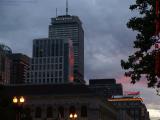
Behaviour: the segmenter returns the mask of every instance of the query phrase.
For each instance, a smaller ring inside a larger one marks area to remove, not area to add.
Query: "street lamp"
[[[22,96],[18,97],[14,96],[12,100],[13,104],[14,103],[16,111],[17,111],[16,116],[16,120],[21,120],[21,110],[23,106],[24,101],[25,103],[25,98]]]
[[[78,115],[75,113],[73,114],[72,112],[69,116],[70,119],[73,120],[77,119]]]

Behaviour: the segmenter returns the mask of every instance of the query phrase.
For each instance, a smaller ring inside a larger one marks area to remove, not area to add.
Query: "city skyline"
[[[88,81],[88,79],[97,77],[106,78],[115,77],[124,84],[126,91],[130,88],[126,85],[133,86],[127,82],[123,80],[123,72],[120,66],[120,59],[125,58],[133,51],[132,47],[132,43],[135,37],[135,33],[127,29],[125,25],[128,20],[133,14],[128,9],[131,2],[125,0],[122,5],[121,1],[106,1],[102,0],[98,1],[93,0],[89,2],[82,0],[77,2],[70,0],[69,6],[69,13],[75,15],[80,16],[84,25],[85,37],[85,77]],[[10,5],[10,3],[5,3],[1,4],[1,10],[0,14],[2,14],[0,26],[2,26],[0,31],[1,31],[0,37],[1,41],[9,46],[16,52],[20,52],[25,53],[31,56],[32,44],[32,39],[39,37],[47,36],[47,26],[46,26],[49,22],[50,18],[56,16],[56,8],[58,8],[58,15],[62,15],[65,14],[65,0],[60,3],[55,0],[47,0],[48,1],[35,0],[35,2],[29,3],[23,3],[23,2]],[[152,90],[145,87],[143,80],[140,84],[136,84],[132,89],[136,90],[140,90],[149,108],[155,110],[159,110],[160,106],[158,106],[158,96],[152,94],[157,94]],[[154,100],[149,100],[150,96],[154,97]],[[115,9],[117,5],[122,10]],[[16,20],[20,21],[15,24]],[[77,7],[79,5],[84,8]],[[56,1],[57,5],[53,4]],[[118,11],[122,14],[117,14]],[[16,41],[16,45],[13,41]],[[159,113],[157,111],[153,113]],[[15,9],[16,5],[18,7]]]

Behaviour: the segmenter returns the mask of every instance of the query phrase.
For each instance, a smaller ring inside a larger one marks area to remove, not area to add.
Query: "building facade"
[[[117,84],[115,79],[93,79],[89,80],[89,88],[97,94],[107,98],[109,98],[115,95],[123,95],[123,89],[121,84]]]
[[[7,86],[5,90],[9,94],[11,98],[15,97],[19,99],[19,97],[23,96],[25,98],[25,102],[23,104],[23,110],[28,112],[27,113],[27,117],[30,117],[30,119],[35,120],[70,120],[74,119],[73,116],[75,117],[76,120],[117,120],[117,112],[112,105],[104,101],[100,98],[94,95],[85,85],[65,84],[60,84],[58,85],[39,85],[11,86]]]
[[[27,56],[23,54],[19,53],[12,53],[10,57],[12,61],[11,70],[11,79],[10,83],[13,84],[24,84],[25,82],[26,75],[29,68],[29,66],[30,58]]]
[[[11,62],[12,62],[10,58],[11,53],[12,55],[12,50],[7,46],[3,45],[5,44],[0,44],[0,84],[9,84],[10,83],[10,79],[11,71],[10,72],[11,68]]]
[[[72,40],[74,52],[74,78],[75,82],[84,83],[84,32],[82,26],[82,24],[80,20],[77,16],[63,15],[65,16],[59,16],[55,18],[52,18],[51,24],[49,26],[49,38],[57,38],[64,37],[64,38]]]
[[[59,84],[73,82],[72,75],[73,77],[73,72],[72,67],[70,62],[71,60],[70,55],[71,57],[71,54],[69,40],[66,39],[61,37],[62,38],[50,39],[46,38],[40,39],[35,39],[33,42],[33,57],[30,63],[30,67],[26,81],[27,83],[40,84]]]

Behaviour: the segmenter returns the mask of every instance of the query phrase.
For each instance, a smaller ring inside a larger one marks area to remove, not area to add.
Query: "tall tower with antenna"
[[[51,19],[51,24],[49,26],[49,34],[48,34],[50,39],[59,38],[64,38],[72,41],[73,45],[74,63],[73,67],[74,75],[74,81],[78,83],[84,83],[84,33],[81,20],[80,20],[78,16],[73,16],[69,15],[68,10],[68,0],[66,0],[66,12],[65,14],[60,16],[56,16],[56,17]]]

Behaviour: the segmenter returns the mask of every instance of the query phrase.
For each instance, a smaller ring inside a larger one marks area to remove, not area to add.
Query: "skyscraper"
[[[66,15],[62,16],[57,16],[59,17],[53,18],[51,20],[51,24],[49,26],[49,37],[50,39],[55,38],[61,38],[61,37],[72,40],[73,44],[74,58],[74,78],[75,82],[83,83],[84,81],[84,32],[82,26],[82,24],[80,20],[77,16],[72,16],[68,15],[67,10],[66,11]]]

